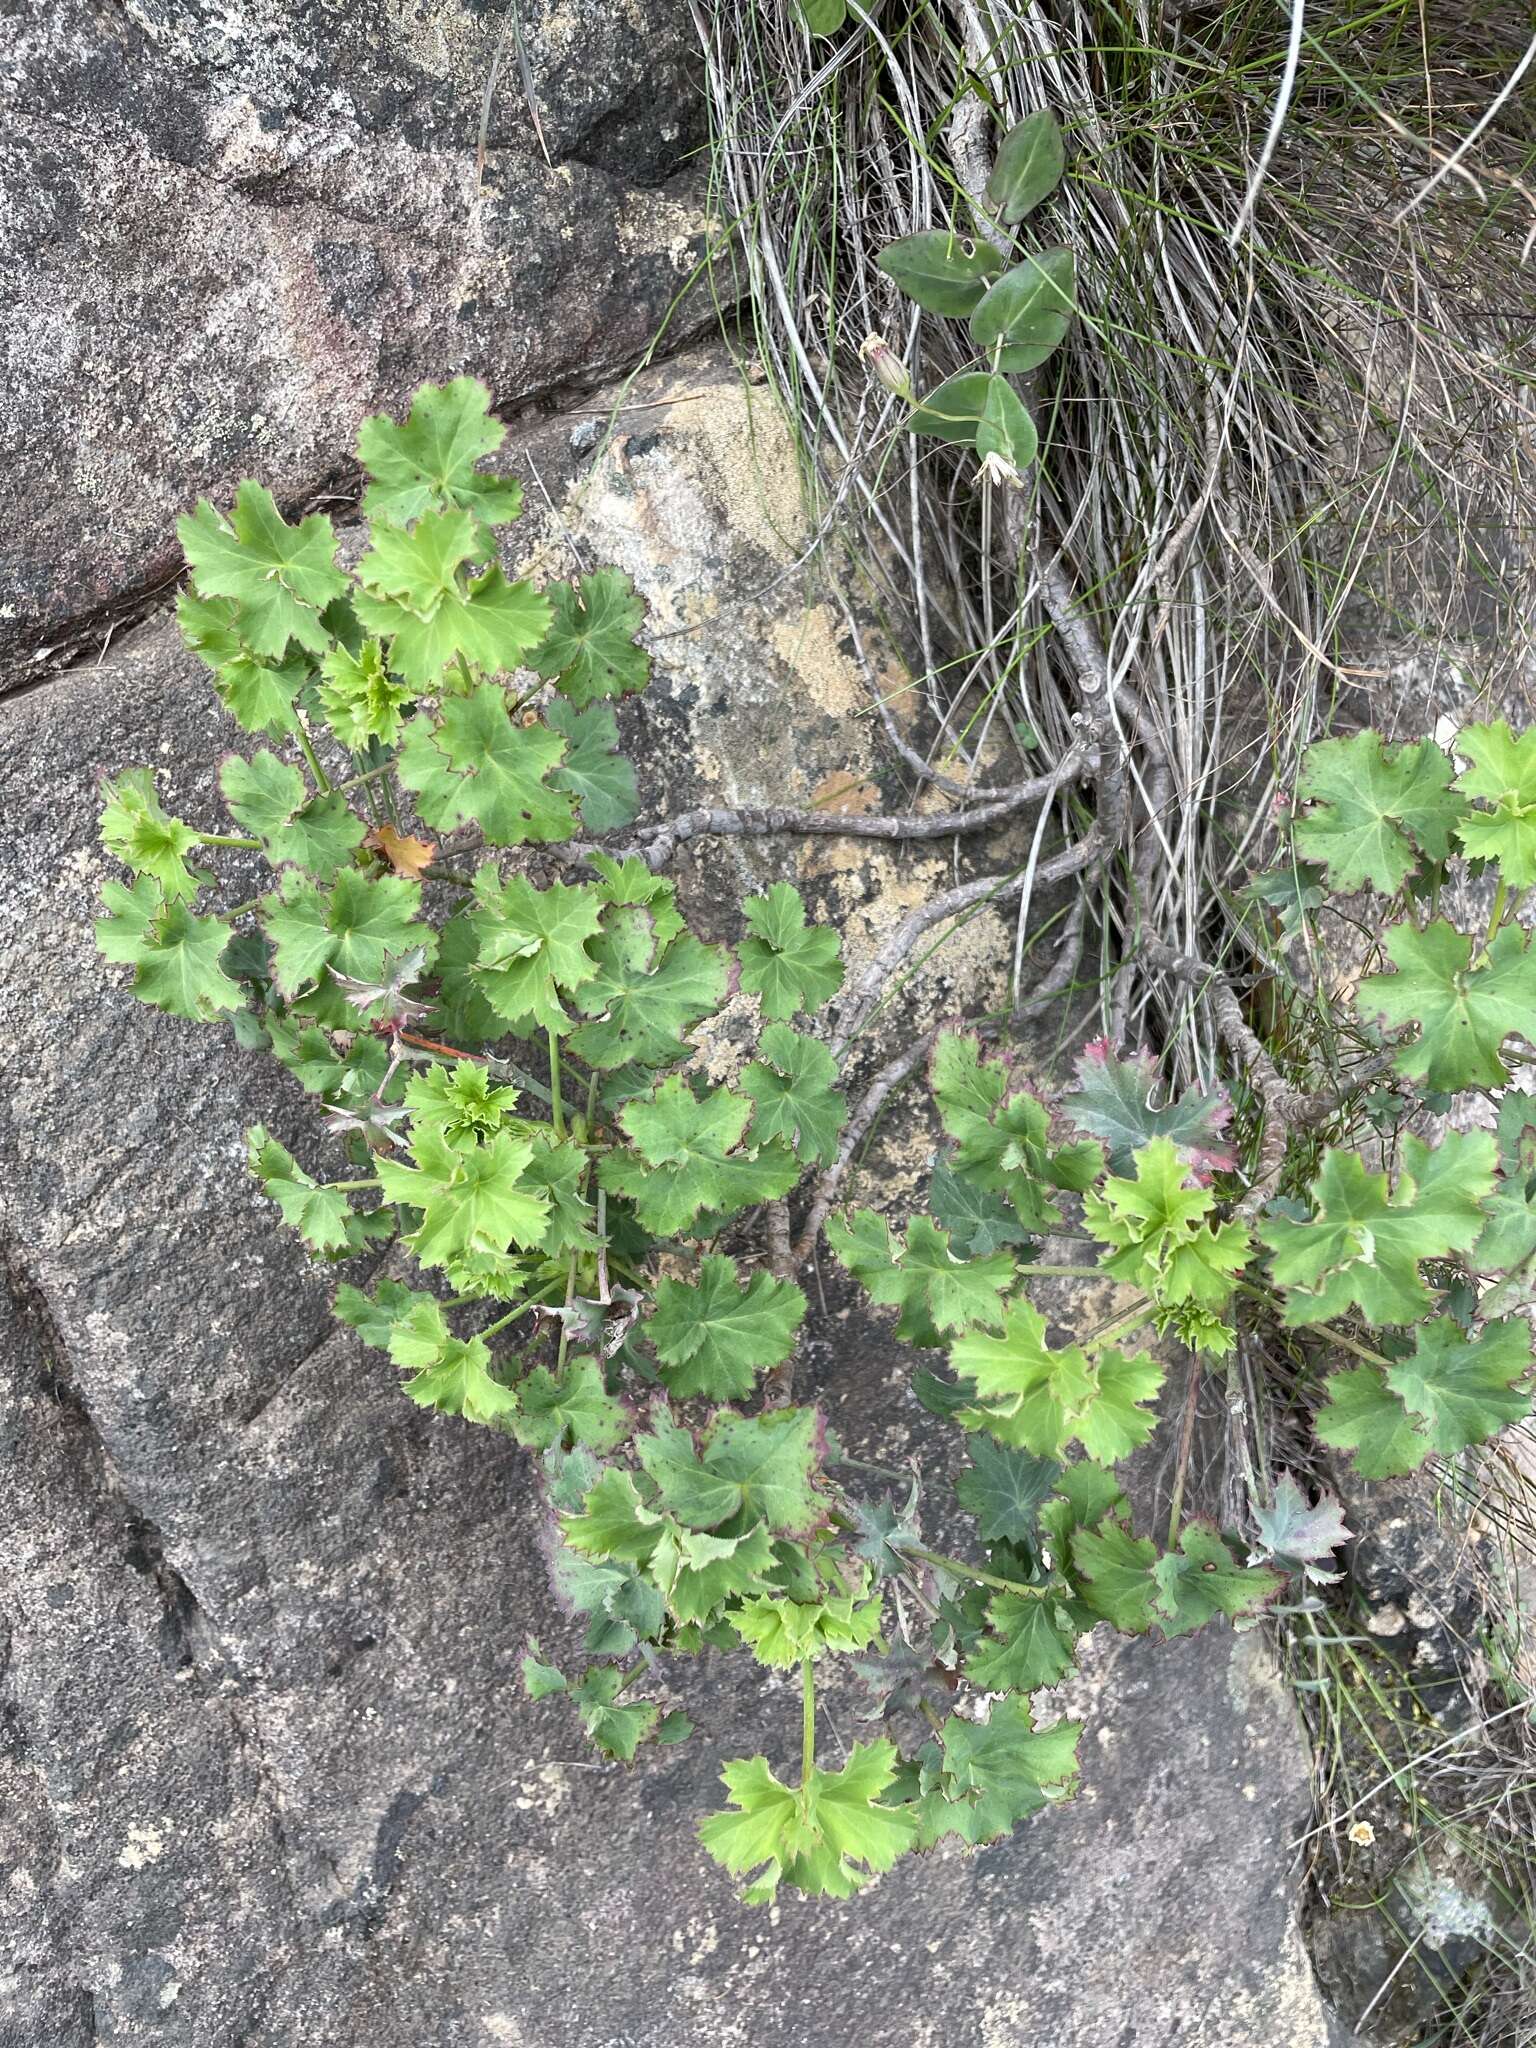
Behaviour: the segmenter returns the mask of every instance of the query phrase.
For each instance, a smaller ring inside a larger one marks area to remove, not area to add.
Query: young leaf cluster
[[[877,376],[911,403],[908,431],[972,449],[987,479],[1017,488],[1039,452],[1039,433],[1034,419],[1012,380],[1036,371],[1063,342],[1076,310],[1075,258],[1069,247],[1052,246],[1030,251],[1011,246],[1017,226],[1047,200],[1065,175],[1065,142],[1057,115],[1046,107],[1026,117],[1002,138],[985,195],[986,212],[973,236],[945,228],[925,229],[901,238],[879,252],[878,265],[905,296],[934,315],[964,321],[976,364],[915,397],[903,369],[877,336],[864,346]]]

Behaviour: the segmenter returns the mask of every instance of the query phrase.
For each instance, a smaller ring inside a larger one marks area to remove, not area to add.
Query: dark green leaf
[[[900,239],[880,251],[876,262],[904,294],[929,311],[946,316],[965,317],[981,302],[988,280],[1001,270],[1001,259],[986,241],[973,242],[944,230],[927,230]]]
[[[1065,146],[1060,123],[1054,111],[1044,107],[1026,117],[1006,134],[999,146],[986,192],[987,201],[1004,223],[1011,225],[1019,222],[1055,190],[1065,171]]]

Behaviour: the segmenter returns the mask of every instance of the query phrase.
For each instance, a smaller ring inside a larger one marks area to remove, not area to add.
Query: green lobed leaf
[[[1223,1318],[1240,1275],[1253,1253],[1247,1228],[1233,1220],[1210,1222],[1216,1200],[1209,1189],[1187,1186],[1190,1167],[1169,1138],[1155,1138],[1134,1154],[1135,1179],[1108,1178],[1099,1194],[1084,1198],[1084,1222],[1105,1247],[1099,1262],[1114,1277],[1151,1295],[1159,1311],[1176,1311],[1170,1319],[1191,1344],[1220,1353],[1230,1350],[1235,1337]]]
[[[764,895],[746,898],[742,910],[750,934],[737,948],[743,990],[759,995],[765,1017],[780,1020],[821,1007],[842,985],[843,976],[838,935],[828,928],[807,926],[804,901],[792,885],[782,882],[773,884]]]
[[[955,1482],[956,1497],[962,1509],[976,1519],[981,1537],[988,1542],[1007,1542],[1032,1555],[1039,1547],[1039,1509],[1054,1489],[1063,1468],[1056,1462],[998,1443],[982,1433],[967,1445],[970,1466]]]
[[[1359,984],[1358,1003],[1362,1015],[1377,1015],[1393,1028],[1417,1024],[1420,1035],[1395,1053],[1396,1068],[1434,1091],[1501,1085],[1509,1076],[1499,1052],[1507,1036],[1530,1033],[1536,1002],[1536,963],[1527,934],[1510,927],[1500,930],[1473,966],[1474,941],[1438,918],[1421,931],[1406,923],[1387,930],[1384,945],[1397,971],[1393,974],[1367,977]]]
[[[1456,736],[1455,751],[1471,763],[1457,778],[1456,788],[1467,796],[1482,800],[1489,808],[1466,811],[1457,829],[1463,849],[1470,857],[1496,860],[1502,878],[1511,888],[1524,889],[1536,881],[1536,727],[1514,736],[1506,720],[1463,727]]]
[[[1366,1480],[1403,1475],[1418,1468],[1430,1453],[1429,1441],[1411,1423],[1402,1400],[1388,1386],[1380,1368],[1370,1363],[1332,1375],[1327,1383],[1328,1401],[1314,1419],[1315,1435],[1325,1444],[1353,1451],[1356,1468]]]
[[[490,526],[508,523],[520,515],[523,494],[517,479],[481,475],[475,465],[502,446],[506,428],[489,415],[489,391],[477,380],[463,376],[441,386],[426,384],[417,391],[407,420],[401,424],[381,414],[363,421],[356,446],[359,460],[372,479],[363,497],[364,515],[405,526],[430,510],[459,510]]]
[[[1385,1382],[1411,1415],[1419,1419],[1431,1449],[1445,1458],[1498,1435],[1508,1425],[1524,1419],[1531,1411],[1531,1394],[1527,1379],[1531,1364],[1531,1329],[1522,1317],[1488,1323],[1469,1339],[1450,1316],[1441,1316],[1415,1330],[1415,1353],[1386,1369]]]
[[[1419,1261],[1469,1249],[1484,1227],[1482,1204],[1494,1187],[1495,1144],[1491,1134],[1450,1132],[1436,1149],[1409,1135],[1403,1142],[1403,1170],[1390,1193],[1386,1174],[1370,1172],[1356,1153],[1329,1147],[1309,1191],[1313,1214],[1303,1221],[1273,1214],[1259,1228],[1272,1253],[1270,1268],[1274,1282],[1288,1293],[1284,1317],[1288,1325],[1325,1321],[1355,1305],[1370,1323],[1401,1324],[1417,1321],[1430,1307],[1430,1296],[1418,1272]]]
[[[644,1564],[652,1556],[663,1533],[664,1516],[644,1506],[631,1473],[609,1468],[585,1496],[580,1513],[563,1515],[561,1524],[565,1542],[578,1554]]]
[[[775,1544],[766,1525],[757,1521],[742,1534],[719,1534],[687,1529],[669,1518],[661,1531],[647,1569],[662,1592],[669,1612],[682,1627],[718,1622],[727,1604],[765,1587],[765,1576],[775,1565]]]
[[[177,599],[177,619],[184,640],[213,670],[214,689],[223,705],[246,731],[279,735],[300,729],[295,700],[312,673],[304,653],[272,663],[260,659],[241,639],[239,628],[240,609],[230,598],[201,598],[186,588]]]
[[[848,1225],[830,1218],[825,1229],[829,1248],[878,1304],[899,1307],[898,1341],[932,1345],[940,1341],[939,1332],[979,1325],[1001,1328],[1004,1314],[1002,1298],[1014,1281],[1014,1262],[1006,1252],[963,1261],[952,1256],[947,1234],[927,1218],[913,1218],[904,1240],[892,1233],[889,1224],[870,1210],[860,1210]]]
[[[554,1141],[547,1127],[543,1127],[522,1177],[527,1188],[541,1192],[549,1201],[548,1223],[538,1249],[557,1258],[573,1251],[596,1252],[595,1210],[585,1191],[589,1157],[582,1146]]]
[[[769,1903],[782,1883],[807,1894],[848,1898],[914,1844],[918,1824],[912,1812],[879,1803],[896,1774],[896,1750],[885,1740],[854,1745],[844,1766],[834,1773],[814,1767],[802,1788],[793,1791],[773,1776],[764,1757],[727,1763],[722,1774],[732,1808],[706,1817],[697,1830],[705,1849],[735,1877],[754,1876],[743,1894],[747,1903]]]
[[[248,761],[238,756],[227,756],[220,769],[220,785],[233,818],[246,831],[262,839],[267,860],[276,868],[291,863],[322,880],[328,880],[351,859],[364,836],[365,826],[350,810],[344,796],[336,792],[311,798],[300,771],[263,748]]]
[[[650,1095],[630,1100],[618,1119],[633,1148],[604,1154],[599,1163],[599,1180],[608,1191],[630,1197],[641,1225],[661,1237],[685,1231],[703,1210],[726,1213],[786,1194],[799,1178],[798,1161],[775,1139],[752,1153],[737,1151],[750,1114],[750,1104],[720,1087],[699,1098],[680,1076],[660,1082]]]
[[[1061,1212],[1046,1196],[1043,1183],[1053,1180],[1054,1162],[1048,1151],[1049,1113],[1040,1098],[1027,1088],[1013,1086],[1009,1066],[1004,1059],[984,1058],[976,1034],[945,1028],[938,1036],[929,1072],[934,1099],[944,1129],[956,1142],[950,1170],[978,1188],[1005,1194],[1020,1226],[1036,1234],[1061,1221]]]
[[[589,1667],[572,1693],[586,1733],[600,1751],[615,1761],[632,1762],[640,1742],[653,1733],[660,1710],[652,1703],[617,1704],[624,1676],[612,1665]]]
[[[659,892],[650,903],[617,902],[605,912],[602,932],[589,949],[598,971],[577,993],[577,1006],[589,1020],[571,1034],[569,1044],[578,1059],[607,1072],[633,1063],[653,1068],[674,1065],[688,1053],[688,1033],[724,1002],[730,981],[730,962],[723,948],[705,945],[683,930],[673,908],[671,885],[652,878]]]
[[[854,1525],[848,1536],[851,1554],[869,1564],[877,1581],[893,1577],[910,1568],[912,1548],[921,1541],[916,1515],[918,1488],[915,1479],[906,1502],[898,1506],[892,1497],[870,1503],[845,1498],[843,1510]]]
[[[133,991],[140,999],[168,1013],[194,1021],[210,1021],[222,1013],[245,1008],[245,992],[222,970],[221,959],[233,936],[231,926],[220,918],[195,916],[181,903],[166,903],[158,883],[146,874],[129,887],[112,881],[103,886],[102,901],[107,915],[94,924],[97,946],[107,960],[134,966]]]
[[[479,948],[471,974],[499,1018],[518,1030],[564,1031],[571,1021],[560,1000],[594,979],[598,969],[589,947],[601,931],[602,905],[594,888],[557,883],[538,889],[520,874],[504,882],[494,864],[484,863],[474,877],[475,908],[469,920]]]
[[[973,1847],[1005,1837],[1019,1821],[1071,1794],[1078,1774],[1077,1748],[1083,1724],[1064,1720],[1043,1731],[1035,1729],[1027,1702],[1014,1696],[994,1701],[984,1723],[953,1714],[944,1722],[932,1786],[920,1807],[920,1846],[928,1847],[952,1832]]]
[[[952,1252],[961,1257],[982,1256],[1007,1248],[1025,1246],[1032,1240],[1002,1195],[977,1185],[973,1179],[957,1172],[942,1158],[934,1163],[929,1179],[928,1202],[936,1221],[949,1233]]]
[[[645,620],[645,606],[628,574],[610,567],[582,575],[570,583],[555,583],[546,590],[551,615],[543,638],[529,657],[529,665],[577,707],[644,688],[650,672],[650,657],[634,640]]]
[[[260,1182],[267,1197],[276,1203],[286,1223],[304,1238],[313,1250],[325,1254],[358,1247],[353,1212],[345,1192],[319,1184],[299,1166],[290,1153],[258,1124],[248,1130],[248,1168]]]
[[[690,1284],[665,1276],[657,1284],[654,1312],[644,1327],[662,1365],[661,1377],[669,1392],[677,1398],[703,1397],[720,1403],[739,1399],[751,1392],[758,1371],[778,1364],[791,1354],[806,1310],[805,1296],[797,1286],[759,1271],[742,1287],[735,1263],[727,1257],[711,1254],[701,1260],[697,1282]]]
[[[964,1676],[970,1683],[984,1691],[1026,1694],[1059,1683],[1074,1666],[1077,1630],[1062,1602],[1050,1597],[1032,1599],[1009,1592],[993,1596],[987,1610],[991,1633],[983,1637],[963,1659]]]
[[[422,1222],[409,1241],[421,1265],[450,1267],[457,1256],[470,1253],[502,1253],[512,1244],[526,1250],[538,1245],[545,1229],[549,1197],[526,1183],[523,1175],[534,1153],[533,1143],[499,1132],[479,1144],[454,1146],[441,1131],[430,1126],[412,1131],[411,1165],[383,1156],[375,1161],[375,1172],[385,1197],[421,1210]]]
[[[146,767],[124,769],[115,780],[103,782],[100,835],[106,850],[137,874],[148,876],[157,883],[168,901],[192,900],[208,876],[189,867],[184,856],[199,844],[199,833],[185,822],[166,813],[159,802],[153,772]]]
[[[507,1126],[513,1120],[519,1098],[515,1088],[493,1086],[487,1067],[467,1059],[448,1065],[432,1065],[410,1076],[402,1098],[417,1129],[436,1128],[451,1146],[473,1143]]]
[[[403,730],[405,709],[414,699],[416,691],[389,674],[380,641],[369,638],[356,654],[344,646],[335,647],[322,659],[318,701],[336,739],[351,752],[364,749],[372,739],[392,748]]]
[[[412,1315],[420,1304],[430,1303],[435,1307],[435,1299],[387,1278],[376,1281],[372,1296],[349,1284],[338,1287],[333,1307],[337,1318],[357,1331],[363,1341],[374,1348],[387,1350],[397,1323]]]
[[[319,613],[349,588],[347,577],[334,566],[335,538],[330,519],[314,513],[292,528],[282,518],[269,491],[249,479],[239,485],[232,514],[225,520],[206,499],[177,523],[177,534],[193,572],[193,584],[199,597],[235,599],[240,639],[255,657],[282,658],[291,640],[313,653],[324,653],[332,642]]]
[[[567,740],[565,759],[551,775],[552,786],[569,791],[578,800],[582,829],[595,834],[610,832],[632,823],[638,808],[638,791],[632,762],[617,750],[619,739],[617,723],[612,708],[600,702],[583,711],[561,696],[550,701],[544,714],[547,725]]]
[[[825,1521],[826,1505],[816,1486],[823,1446],[823,1421],[816,1409],[775,1409],[750,1417],[722,1410],[698,1439],[674,1422],[663,1404],[656,1404],[649,1433],[635,1439],[635,1454],[658,1490],[662,1505],[686,1527],[712,1531],[745,1512],[776,1534],[795,1537],[808,1535]]]
[[[568,1681],[558,1668],[544,1661],[538,1639],[529,1636],[526,1651],[521,1661],[521,1675],[529,1700],[536,1703],[546,1697],[566,1690]]]
[[[1081,1597],[1090,1610],[1126,1635],[1148,1632],[1154,1620],[1153,1603],[1157,1588],[1153,1574],[1157,1558],[1156,1545],[1149,1539],[1135,1537],[1121,1521],[1106,1519],[1096,1526],[1075,1531],[1070,1538],[1071,1559],[1081,1580]]]
[[[431,1362],[412,1369],[412,1375],[403,1384],[403,1391],[418,1405],[487,1425],[511,1416],[518,1402],[514,1391],[492,1377],[490,1352],[482,1339],[475,1337],[465,1342],[449,1337]]]
[[[1111,1346],[1092,1358],[1075,1343],[1055,1350],[1046,1342],[1044,1317],[1028,1301],[1011,1303],[1001,1337],[973,1331],[957,1339],[950,1350],[955,1373],[975,1386],[977,1404],[961,1411],[957,1419],[968,1429],[986,1429],[1004,1443],[1056,1460],[1075,1437],[1092,1459],[1111,1464],[1149,1439],[1157,1418],[1143,1406],[1160,1388],[1164,1370],[1148,1353],[1129,1358]]]
[[[1282,1574],[1262,1566],[1245,1566],[1236,1559],[1230,1546],[1214,1527],[1193,1521],[1180,1530],[1177,1549],[1159,1556],[1151,1572],[1157,1588],[1153,1603],[1159,1630],[1167,1640],[1194,1631],[1219,1615],[1238,1622],[1258,1615],[1285,1583]]]
[[[1299,854],[1322,865],[1333,890],[1343,893],[1369,886],[1388,894],[1396,892],[1425,855],[1437,862],[1449,854],[1452,834],[1465,814],[1465,804],[1451,791],[1452,763],[1440,748],[1428,740],[1386,748],[1377,732],[1367,729],[1348,738],[1318,742],[1308,750],[1297,790],[1298,801],[1311,806],[1296,818],[1293,837]]]
[[[803,1602],[769,1594],[755,1594],[741,1601],[731,1614],[731,1626],[750,1648],[756,1660],[769,1668],[790,1669],[827,1652],[846,1653],[869,1648],[879,1637],[882,1604],[880,1596],[867,1597],[867,1584],[859,1589],[833,1592],[814,1602]]]
[[[487,681],[466,697],[447,697],[436,722],[420,714],[407,725],[397,760],[401,783],[416,794],[419,815],[432,828],[447,832],[470,820],[479,824],[491,845],[543,843],[571,837],[575,824],[574,800],[569,792],[552,786],[549,777],[565,756],[565,740],[541,724],[526,726],[512,721],[502,687]]]
[[[421,899],[420,884],[396,877],[371,878],[354,869],[343,868],[328,891],[290,869],[283,873],[277,891],[262,898],[258,913],[274,949],[273,976],[284,994],[292,997],[313,986],[327,968],[369,985],[381,982],[387,961],[422,949],[429,960],[437,944],[434,932],[417,920]]]
[[[628,1437],[634,1419],[623,1403],[607,1393],[601,1366],[589,1356],[567,1359],[556,1373],[538,1366],[516,1385],[516,1409],[508,1412],[508,1425],[519,1444],[544,1451],[557,1444],[584,1446],[601,1455],[614,1449]]]
[[[757,1044],[760,1057],[744,1067],[738,1085],[754,1104],[751,1134],[754,1141],[782,1138],[805,1164],[830,1164],[836,1157],[838,1140],[846,1115],[846,1100],[833,1086],[838,1076],[837,1063],[827,1047],[782,1023],[766,1025]]]
[[[408,683],[424,690],[434,684],[449,661],[461,656],[473,667],[492,674],[516,668],[542,640],[552,614],[548,602],[526,582],[509,583],[497,565],[466,582],[459,572],[485,553],[483,533],[470,513],[427,511],[408,529],[375,521],[371,547],[359,561],[357,575],[363,587],[353,598],[354,613],[365,630],[388,642],[388,665]]]
[[[1483,1275],[1512,1272],[1536,1254],[1536,1193],[1528,1173],[1522,1172],[1512,1177],[1501,1175],[1483,1206],[1488,1220],[1466,1261],[1472,1270]]]

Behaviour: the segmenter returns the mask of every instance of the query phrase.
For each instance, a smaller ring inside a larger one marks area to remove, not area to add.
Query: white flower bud
[[[860,351],[874,377],[885,389],[909,404],[914,402],[912,382],[905,366],[881,336],[870,332],[864,339]]]

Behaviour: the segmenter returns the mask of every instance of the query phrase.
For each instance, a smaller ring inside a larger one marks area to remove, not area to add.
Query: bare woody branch
[[[588,862],[595,853],[618,859],[637,857],[655,872],[669,864],[680,847],[700,837],[820,836],[892,842],[933,840],[974,833],[1005,821],[1092,772],[1096,757],[1092,744],[1073,746],[1054,769],[999,792],[991,801],[948,812],[863,815],[825,810],[780,807],[698,807],[668,821],[641,826],[627,844],[614,837],[610,843],[571,841],[542,846],[536,851],[565,864]],[[444,864],[478,851],[486,842],[476,826],[455,837],[443,847],[444,859],[426,871],[431,878],[463,881],[463,877]]]

